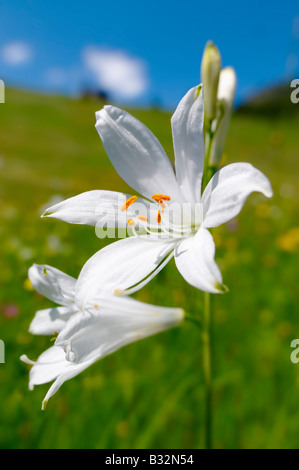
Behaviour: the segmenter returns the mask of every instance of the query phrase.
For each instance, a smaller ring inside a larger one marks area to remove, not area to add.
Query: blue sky
[[[298,1],[254,0],[249,2],[225,1],[208,1],[130,0],[124,1],[80,0],[0,0],[1,27],[0,32],[0,76],[7,84],[44,91],[72,94],[79,92],[82,87],[98,86],[108,90],[115,101],[131,104],[147,104],[155,102],[172,109],[190,87],[200,82],[200,62],[206,41],[211,40],[220,48],[223,66],[232,65],[236,70],[238,81],[236,101],[240,102],[256,90],[270,84],[292,79],[299,75],[299,6]]]

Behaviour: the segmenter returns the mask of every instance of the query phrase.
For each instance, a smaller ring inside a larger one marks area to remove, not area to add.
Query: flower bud
[[[213,166],[218,166],[222,155],[233,107],[236,87],[236,75],[234,69],[231,67],[225,67],[220,73],[218,91],[217,95],[218,105],[216,125],[216,131],[212,142],[209,165]]]
[[[205,48],[201,64],[201,80],[203,84],[204,88],[204,106],[205,118],[206,122],[210,122],[216,116],[217,104],[217,94],[219,77],[221,66],[221,57],[218,49],[212,42],[208,42]]]

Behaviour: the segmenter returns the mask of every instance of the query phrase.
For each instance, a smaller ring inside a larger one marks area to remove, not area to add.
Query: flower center
[[[171,201],[171,197],[165,194],[158,193],[151,196],[157,205],[157,211],[155,216],[152,212],[146,215],[151,215],[150,219],[146,216],[142,214],[138,215],[134,211],[129,210],[130,218],[127,219],[127,224],[132,230],[134,235],[138,236],[135,227],[137,223],[150,235],[155,237],[172,238],[183,238],[189,236],[197,231],[201,223],[202,219],[201,215],[198,212],[196,205],[187,203],[168,203]],[[137,196],[130,196],[121,207],[121,212],[125,211],[133,205],[137,200]],[[144,210],[148,211],[148,207],[146,205]],[[153,203],[149,205],[153,207]]]

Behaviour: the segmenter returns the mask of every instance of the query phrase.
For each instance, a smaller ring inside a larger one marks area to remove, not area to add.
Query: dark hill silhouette
[[[291,101],[291,93],[296,89],[290,86],[290,83],[280,84],[274,85],[255,94],[237,108],[236,113],[240,114],[261,115],[259,116],[275,117],[283,115],[293,115],[299,113],[299,103],[295,104]],[[298,92],[296,96],[299,96]]]

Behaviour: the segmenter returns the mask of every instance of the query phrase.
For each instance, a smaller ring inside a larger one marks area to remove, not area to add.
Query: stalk
[[[204,301],[203,324],[202,341],[203,339],[203,364],[205,387],[205,449],[212,449],[212,321],[211,298],[211,294],[207,292],[204,292]]]
[[[207,292],[204,292],[203,321],[202,342],[203,340],[203,365],[205,389],[205,449],[212,449],[212,422],[213,418],[212,399],[212,319],[211,294]],[[212,120],[208,124],[205,134],[205,146],[206,148],[204,162],[204,169],[202,181],[202,192],[203,192],[207,184],[215,173],[217,169],[216,167],[210,165],[210,158],[213,138],[215,134],[212,130]]]

